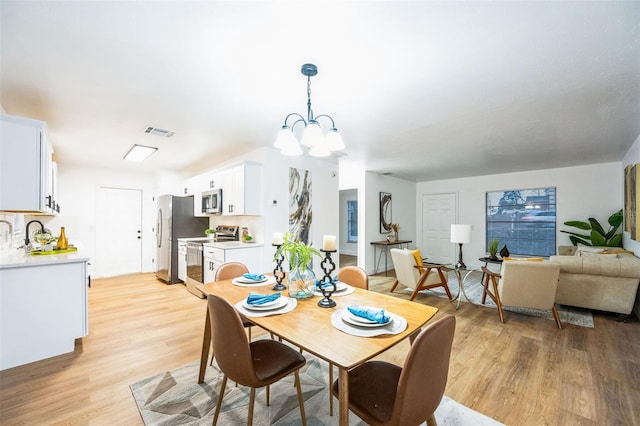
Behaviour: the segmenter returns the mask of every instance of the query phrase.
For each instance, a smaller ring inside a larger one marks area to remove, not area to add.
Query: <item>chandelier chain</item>
[[[307,118],[309,122],[313,120],[313,112],[311,108],[311,98],[310,100],[311,92],[311,76],[307,76],[307,89],[308,101],[307,105],[308,109],[308,114]]]

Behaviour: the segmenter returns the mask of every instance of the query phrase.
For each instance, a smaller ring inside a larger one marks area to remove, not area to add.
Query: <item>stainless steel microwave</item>
[[[222,197],[222,189],[215,189],[202,192],[202,212],[206,214],[220,214],[223,212]]]

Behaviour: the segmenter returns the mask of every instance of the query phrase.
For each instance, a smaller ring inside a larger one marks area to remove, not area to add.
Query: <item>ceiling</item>
[[[311,84],[314,114],[331,114],[347,146],[339,162],[413,181],[421,181],[619,161],[640,134],[640,1],[567,2],[295,2],[47,1],[0,1],[0,103],[7,113],[46,120],[58,163],[149,171],[163,170],[194,174],[245,152],[272,145],[285,116],[292,111],[306,115],[306,80],[299,67],[306,62],[317,64],[319,72]],[[133,143],[159,147],[159,151],[142,164],[127,163],[121,159]],[[170,139],[143,133],[148,125],[176,132]]]

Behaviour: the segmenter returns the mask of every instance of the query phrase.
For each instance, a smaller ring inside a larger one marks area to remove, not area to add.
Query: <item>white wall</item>
[[[380,233],[379,218],[379,192],[387,192],[392,194],[392,223],[400,224],[399,239],[413,241],[411,247],[415,247],[416,237],[416,218],[415,214],[416,200],[415,183],[390,176],[382,175],[378,173],[366,172],[365,177],[364,204],[359,202],[359,207],[363,206],[367,216],[363,238],[365,246],[365,257],[366,263],[364,267],[369,274],[373,273],[375,268],[374,249],[370,242],[385,240],[387,235]],[[378,272],[384,271],[384,257],[379,265]],[[388,262],[388,269],[394,269],[389,255]]]
[[[96,203],[96,192],[99,187],[106,187],[142,190],[142,266],[143,272],[152,272],[156,270],[153,261],[156,255],[155,247],[156,242],[154,229],[155,225],[155,210],[154,191],[156,180],[153,174],[130,172],[120,170],[102,169],[71,165],[59,164],[58,169],[59,177],[58,182],[59,194],[58,199],[61,206],[61,213],[55,217],[47,216],[37,216],[56,236],[60,228],[64,225],[68,239],[80,241],[91,259],[90,272],[95,278],[96,227],[101,225],[96,222],[96,211],[101,208]]]
[[[557,228],[556,245],[571,245],[568,235],[559,231],[566,228],[563,223],[569,220],[585,220],[589,217],[594,217],[604,224],[609,215],[623,207],[623,173],[619,162],[556,169],[552,169],[445,180],[422,182],[416,185],[415,199],[421,199],[424,194],[457,193],[458,199],[458,222],[472,224],[472,242],[464,247],[465,264],[476,267],[480,263],[477,259],[486,255],[485,246],[485,193],[489,191],[519,189],[523,188],[556,187],[557,205]],[[419,225],[421,213],[416,208],[416,229]]]

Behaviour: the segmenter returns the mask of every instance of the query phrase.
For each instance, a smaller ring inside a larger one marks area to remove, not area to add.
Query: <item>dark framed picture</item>
[[[392,216],[392,194],[385,192],[380,192],[379,195],[380,217],[380,233],[387,233],[391,232]]]

